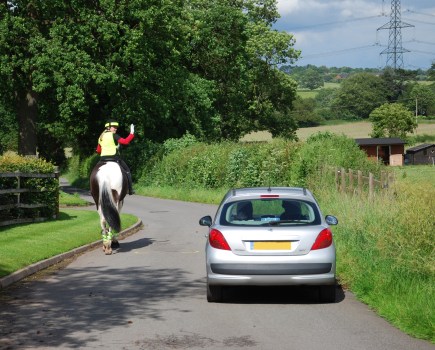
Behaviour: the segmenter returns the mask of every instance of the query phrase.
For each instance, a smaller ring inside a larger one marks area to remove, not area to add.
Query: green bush
[[[307,186],[309,178],[318,172],[325,164],[347,168],[362,169],[376,174],[380,173],[381,166],[368,160],[366,154],[360,150],[354,141],[344,136],[337,136],[333,134],[323,133],[310,138],[306,143],[302,143],[276,139],[268,143],[235,143],[229,142],[210,145],[198,142],[188,145],[183,142],[181,147],[170,146],[171,151],[166,153],[149,168],[147,173],[143,173],[139,181],[143,185],[164,186],[169,185],[177,187],[198,188],[217,188],[263,186]]]
[[[3,221],[21,218],[34,218],[43,217],[50,218],[56,215],[58,208],[58,198],[59,184],[58,179],[53,177],[43,178],[20,177],[20,188],[30,189],[32,192],[25,192],[20,194],[20,203],[27,204],[46,204],[46,206],[37,208],[16,208],[0,211],[0,219]],[[6,153],[0,157],[0,173],[16,172],[42,174],[50,174],[54,173],[55,169],[54,165],[41,158],[23,157],[13,153]],[[18,184],[18,178],[14,177],[10,178],[6,178],[0,177],[0,189],[16,189]],[[16,193],[0,195],[0,202],[3,204],[13,204],[17,203]]]
[[[73,155],[68,161],[68,174],[67,176],[70,180],[72,185],[77,187],[89,189],[89,178],[93,168],[99,159],[99,155],[96,154],[85,158],[84,159],[78,155]]]

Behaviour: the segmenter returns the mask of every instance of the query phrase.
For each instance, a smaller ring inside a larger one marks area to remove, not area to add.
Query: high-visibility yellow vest
[[[101,156],[112,156],[117,154],[117,147],[114,138],[113,133],[109,131],[105,131],[101,137],[99,139],[99,143],[101,147]]]

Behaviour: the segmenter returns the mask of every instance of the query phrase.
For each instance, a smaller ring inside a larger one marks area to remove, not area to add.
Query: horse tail
[[[115,230],[116,232],[120,232],[121,228],[121,222],[120,215],[116,206],[113,199],[112,191],[107,181],[103,181],[103,182],[100,188],[100,202],[101,208],[103,215],[109,226]]]

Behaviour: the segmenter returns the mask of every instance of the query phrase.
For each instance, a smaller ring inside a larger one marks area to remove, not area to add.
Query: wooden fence
[[[350,169],[347,170],[343,168],[335,168],[335,177],[336,189],[341,192],[355,193],[356,194],[361,195],[366,192],[366,189],[368,189],[368,194],[370,198],[373,198],[376,190],[382,190],[386,189],[390,187],[394,181],[394,177],[392,173],[385,172],[381,172],[381,179],[375,179],[374,175],[370,172],[368,176],[364,176],[362,171],[359,170],[357,171]]]
[[[16,202],[14,203],[2,204],[0,201],[0,211],[19,208],[28,209],[32,209],[46,207],[50,204],[46,203],[39,203],[27,204],[22,202],[20,194],[32,192],[44,192],[48,190],[42,189],[28,188],[22,187],[22,178],[59,178],[59,172],[56,172],[48,174],[28,173],[15,172],[5,173],[0,173],[0,178],[16,178],[17,180],[15,188],[5,189],[0,189],[0,195],[15,194],[16,196]],[[0,221],[0,226],[10,225],[19,223],[36,222],[44,221],[48,219],[47,217],[28,217],[24,216],[8,220]],[[59,213],[59,189],[56,190],[56,212],[53,216],[56,218]]]

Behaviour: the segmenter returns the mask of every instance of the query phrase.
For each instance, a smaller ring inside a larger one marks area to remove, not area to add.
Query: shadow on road
[[[140,239],[133,241],[128,242],[120,241],[120,246],[117,250],[118,253],[124,253],[146,247],[153,244],[154,241],[150,239],[146,238],[140,238]]]
[[[169,306],[174,298],[191,298],[193,294],[200,298],[204,289],[204,280],[191,282],[188,272],[178,269],[156,269],[152,266],[144,266],[127,270],[101,266],[83,269],[70,269],[57,272],[62,276],[53,275],[49,280],[33,281],[14,285],[0,292],[0,349],[33,349],[50,347],[71,348],[87,348],[87,343],[95,341],[93,332],[98,331],[102,333],[110,331],[114,325],[129,325],[132,319],[154,319],[164,321],[161,310],[156,305],[163,300],[167,300]],[[127,249],[133,249],[136,243],[126,244]],[[147,244],[146,240],[142,240],[139,245]],[[25,286],[32,282],[31,289]],[[63,274],[68,274],[67,279]]]
[[[251,287],[246,287],[225,287],[223,297],[225,303],[252,304],[319,304],[319,288],[315,286],[297,286]],[[340,285],[336,285],[336,303],[342,302],[345,297],[344,291]]]

